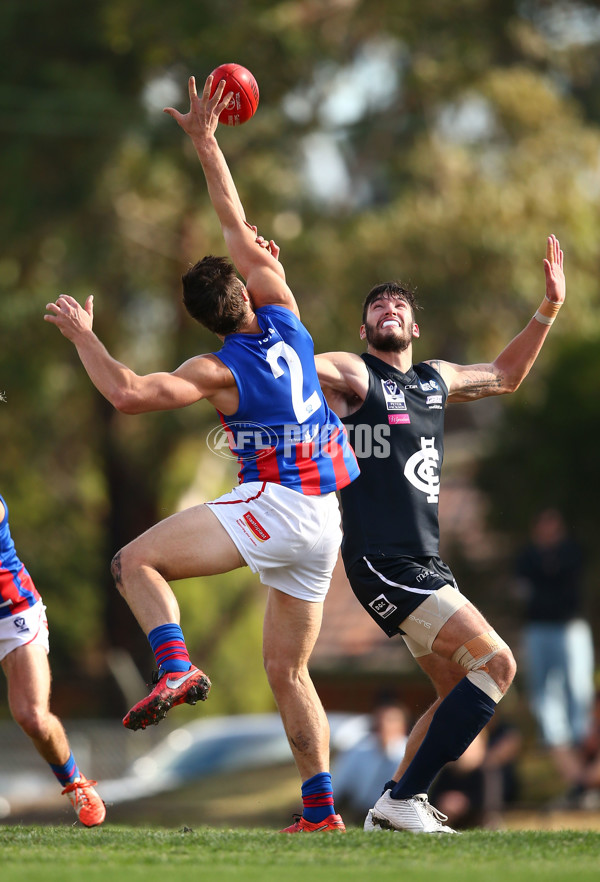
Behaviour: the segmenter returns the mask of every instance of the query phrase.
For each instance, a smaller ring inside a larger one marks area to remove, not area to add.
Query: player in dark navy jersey
[[[74,808],[79,819],[85,826],[96,826],[104,821],[106,812],[104,804],[94,787],[96,781],[88,779],[81,773],[73,755],[62,723],[50,710],[51,673],[48,658],[49,647],[48,626],[43,601],[29,573],[17,554],[10,529],[8,507],[4,498],[0,495],[0,660],[8,685],[8,701],[12,716],[31,740],[39,754],[48,764]]]
[[[342,819],[335,813],[329,768],[329,731],[326,715],[309,676],[308,661],[320,629],[322,609],[342,536],[336,492],[359,474],[358,466],[339,418],[330,411],[317,379],[312,339],[300,321],[296,301],[285,280],[276,245],[257,236],[256,228],[248,224],[227,164],[214,136],[219,115],[232,95],[223,95],[224,81],[210,100],[211,76],[198,99],[194,78],[189,81],[190,111],[186,114],[167,109],[193,142],[204,171],[208,187],[234,265],[224,258],[206,256],[183,276],[184,303],[189,313],[223,340],[219,351],[190,359],[173,372],[139,376],[112,358],[92,331],[92,298],[83,307],[67,295],[48,305],[46,318],[74,343],[92,382],[117,409],[132,414],[183,407],[206,398],[217,410],[231,448],[240,462],[239,486],[215,501],[183,511],[156,525],[116,554],[111,567],[117,584],[151,643],[159,669],[157,686],[125,716],[124,724],[132,730],[161,720],[173,705],[205,699],[211,685],[206,675],[191,664],[179,622],[179,606],[168,582],[194,576],[219,574],[248,564],[268,588],[264,628],[264,663],[302,781],[303,815],[283,832],[344,831]]]
[[[318,373],[329,403],[346,424],[361,467],[361,475],[353,484],[341,490],[343,531],[342,555],[350,584],[363,607],[390,637],[400,633],[414,657],[432,681],[439,697],[415,726],[409,738],[405,758],[364,822],[366,830],[383,827],[421,832],[452,832],[427,799],[428,788],[445,763],[460,756],[490,718],[515,675],[515,661],[509,648],[480,613],[458,590],[449,567],[439,558],[438,500],[443,453],[444,409],[447,401],[461,402],[515,391],[531,369],[565,296],[563,255],[557,238],[549,236],[544,263],[547,295],[533,318],[492,363],[463,366],[435,360],[413,365],[412,341],[419,336],[413,293],[394,283],[379,285],[366,296],[360,335],[368,344],[363,356],[338,351],[317,356]]]

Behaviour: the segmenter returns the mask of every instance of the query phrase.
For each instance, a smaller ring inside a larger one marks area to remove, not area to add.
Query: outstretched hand
[[[550,302],[561,304],[564,302],[566,294],[566,283],[563,268],[563,251],[561,250],[559,240],[553,234],[548,237],[547,242],[546,258],[544,260],[544,266],[546,282],[546,297]]]
[[[56,325],[61,332],[67,339],[74,341],[81,333],[92,330],[93,322],[93,295],[88,296],[83,307],[70,295],[60,295],[56,301],[46,305],[47,314],[43,316],[44,320]]]
[[[213,78],[210,74],[205,83],[201,98],[197,95],[195,77],[190,77],[188,83],[190,102],[190,111],[184,115],[173,107],[164,107],[164,112],[171,116],[188,135],[195,141],[203,137],[214,135],[218,124],[220,115],[229,103],[233,95],[232,90],[223,96],[226,80],[221,80],[217,86],[214,95],[210,97],[213,82]]]

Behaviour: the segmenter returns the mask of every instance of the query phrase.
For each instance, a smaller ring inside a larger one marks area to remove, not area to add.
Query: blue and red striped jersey
[[[26,568],[17,556],[13,540],[11,536],[8,519],[8,508],[4,499],[0,495],[0,501],[4,508],[4,516],[0,523],[0,619],[14,615],[35,604],[41,598]]]
[[[343,488],[358,476],[359,468],[342,423],[328,407],[319,384],[314,361],[314,346],[311,336],[293,312],[282,306],[270,305],[256,309],[256,313],[262,332],[258,334],[236,333],[225,336],[223,348],[214,354],[232,371],[239,393],[239,408],[235,414],[227,415],[218,412],[230,449],[240,463],[239,482],[266,481],[280,484],[307,495],[320,495]]]

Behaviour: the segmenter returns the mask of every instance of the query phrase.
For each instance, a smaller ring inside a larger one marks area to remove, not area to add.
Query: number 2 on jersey
[[[302,425],[321,405],[321,399],[316,389],[305,401],[303,397],[303,372],[301,360],[293,347],[282,341],[278,341],[266,351],[266,358],[274,377],[277,378],[283,375],[283,370],[277,362],[281,357],[288,366],[290,376],[292,405],[298,423]]]

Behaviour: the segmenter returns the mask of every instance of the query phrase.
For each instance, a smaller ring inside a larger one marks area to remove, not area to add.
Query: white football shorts
[[[206,504],[219,520],[235,544],[244,560],[253,572],[258,573],[263,584],[303,600],[322,603],[327,593],[341,540],[340,512],[337,498],[334,492],[319,496],[305,495],[281,485],[269,482],[248,482],[240,485],[217,499]]]
[[[42,601],[37,601],[34,605],[14,615],[0,619],[0,661],[6,657],[9,653],[21,646],[28,645],[40,645],[48,654],[49,650],[49,641],[48,624],[45,612],[46,608]]]

